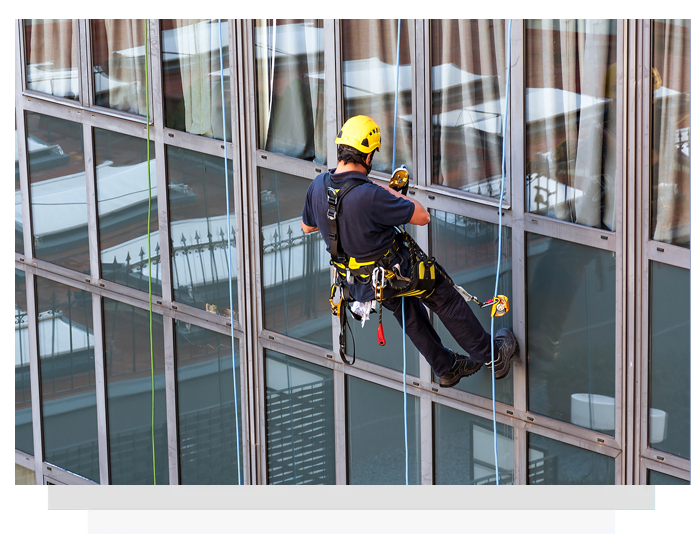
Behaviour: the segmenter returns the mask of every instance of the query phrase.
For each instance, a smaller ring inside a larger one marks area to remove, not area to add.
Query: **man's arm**
[[[415,205],[415,209],[411,219],[410,219],[408,223],[416,225],[423,226],[430,222],[430,215],[420,202],[406,195],[406,196],[391,188],[386,184],[379,182],[373,182],[377,185],[379,185],[394,195],[411,202]]]
[[[318,227],[313,227],[306,225],[302,220],[302,229],[304,233],[311,233],[317,231],[318,231]]]

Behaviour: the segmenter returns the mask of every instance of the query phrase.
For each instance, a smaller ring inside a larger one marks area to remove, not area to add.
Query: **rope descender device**
[[[481,309],[492,305],[491,313],[491,317],[500,317],[505,315],[509,310],[509,304],[507,296],[503,295],[498,295],[490,300],[483,303],[479,303],[479,302],[475,300]]]
[[[409,173],[407,168],[405,165],[401,165],[401,167],[396,168],[393,172],[389,183],[389,187],[405,195],[407,194],[408,189]]]

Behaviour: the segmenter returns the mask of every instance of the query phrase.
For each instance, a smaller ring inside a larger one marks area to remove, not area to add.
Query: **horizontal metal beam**
[[[573,242],[583,245],[613,252],[616,252],[616,236],[614,232],[601,230],[542,216],[526,213],[523,215],[524,221],[524,230],[531,233]]]
[[[15,464],[21,466],[30,470],[34,471],[35,466],[34,461],[34,457],[23,452],[19,450],[15,449]]]
[[[647,258],[650,260],[687,269],[689,270],[691,266],[691,257],[689,249],[663,243],[651,241],[647,245]]]
[[[254,155],[256,164],[258,168],[264,168],[300,177],[311,180],[319,174],[327,171],[326,165],[320,165],[312,162],[300,160],[261,150],[257,150]]]
[[[42,475],[53,479],[60,483],[68,485],[98,485],[97,483],[81,476],[74,474],[54,465],[43,463],[42,468]]]
[[[609,457],[616,458],[621,452],[620,448],[615,448],[605,445],[593,443],[586,439],[576,437],[572,435],[553,430],[549,428],[530,424],[527,428],[529,432],[577,447],[601,454]]]
[[[673,466],[648,459],[642,456],[641,461],[642,466],[648,471],[654,471],[681,479],[690,482],[690,471],[678,468]],[[646,484],[647,476],[643,476],[641,481]]]
[[[656,464],[663,465],[668,465],[689,472],[691,467],[690,460],[682,458],[672,454],[650,448],[646,448],[641,452],[641,457],[652,461]]]

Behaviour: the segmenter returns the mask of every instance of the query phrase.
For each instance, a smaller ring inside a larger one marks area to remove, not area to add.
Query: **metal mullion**
[[[93,132],[91,124],[87,123],[82,125],[83,137],[84,160],[86,187],[88,231],[89,260],[90,270],[90,277],[95,281],[99,280],[100,276],[100,252],[98,226],[98,214],[96,184],[95,159]],[[83,279],[86,279],[83,273]]]
[[[481,407],[473,403],[454,399],[447,396],[429,392],[424,390],[420,396],[427,396],[431,399],[433,403],[448,407],[480,418],[486,420],[493,421],[493,412],[491,407]],[[509,405],[508,408],[497,408],[496,419],[497,423],[515,428],[521,428],[526,424],[523,420],[504,413],[504,409],[513,410]]]
[[[76,25],[78,30],[79,48],[79,91],[79,101],[82,106],[90,106],[93,95],[93,85],[91,76],[92,74],[91,51],[90,24],[88,19],[76,19]]]
[[[28,161],[26,119],[19,101],[22,96],[22,88],[24,80],[23,39],[23,20],[18,20],[15,29],[15,107],[16,141],[18,156],[20,183],[20,192],[22,215],[24,259],[33,259],[33,246],[31,212],[28,173]]]
[[[246,115],[243,99],[245,94],[238,88],[243,81],[243,51],[241,39],[242,29],[240,20],[228,19],[229,68],[231,127],[231,150],[229,154],[233,169],[233,179],[230,183],[233,189],[236,235],[241,236],[240,246],[236,247],[237,264],[239,271],[237,279],[238,291],[238,309],[241,316],[239,321],[234,321],[234,330],[239,329],[239,365],[241,386],[240,395],[245,398],[241,407],[242,411],[243,477],[242,483],[250,485],[256,482],[256,438],[255,422],[254,375],[253,364],[254,350],[251,318],[253,305],[248,283],[251,277],[249,263],[245,260],[250,257],[249,231],[247,201],[247,156],[241,152],[247,151],[244,127]]]
[[[22,19],[17,19],[15,29],[15,48],[16,70],[15,86],[16,90],[20,94],[27,88],[26,67],[25,35],[24,20]]]
[[[515,358],[512,369],[513,376],[514,406],[516,412],[527,412],[527,354],[526,245],[523,217],[525,204],[524,184],[525,180],[525,151],[526,137],[525,114],[525,67],[524,20],[513,20],[511,39],[511,80],[510,97],[511,113],[509,157],[511,161],[511,196],[512,214],[511,237],[511,266],[513,297],[512,305],[513,331],[519,343],[519,357]],[[528,472],[528,458],[527,433],[524,426],[515,425],[514,430],[514,484],[519,485],[527,484]]]
[[[83,119],[82,113],[83,108],[76,104],[70,105],[56,101],[52,98],[41,98],[25,93],[21,93],[16,99],[16,107],[36,113],[48,115],[68,120],[72,122],[82,123]]]
[[[34,471],[35,467],[34,456],[28,454],[19,450],[15,449],[15,464],[30,470]]]
[[[525,231],[552,238],[574,242],[585,246],[612,252],[616,252],[617,240],[617,236],[614,232],[593,228],[529,213],[524,213],[523,216]]]
[[[151,86],[147,93],[153,98],[157,98],[157,102],[151,99],[151,115],[155,149],[157,201],[158,205],[158,235],[160,251],[162,302],[167,308],[171,305],[173,299],[170,245],[169,206],[168,198],[167,171],[164,138],[163,87],[162,80],[160,25],[158,19],[151,19],[149,23],[149,32],[148,65],[150,74],[149,81]],[[151,232],[150,227],[146,231]]]
[[[41,387],[38,342],[38,330],[36,286],[35,275],[26,270],[25,275],[27,298],[27,318],[30,364],[30,391],[32,410],[33,443],[34,449],[36,483],[39,485],[43,484],[41,463],[44,459],[42,413],[43,407],[41,399]]]
[[[63,485],[97,485],[97,483],[79,475],[72,473],[52,464],[47,463],[43,463],[37,471],[42,480],[38,484],[44,484],[44,477],[50,478]]]
[[[654,261],[690,270],[691,264],[691,259],[690,250],[685,248],[655,241],[646,241],[644,249],[644,256],[647,261]],[[648,199],[647,194],[644,194],[645,199],[648,204]],[[649,171],[644,171],[645,176]],[[648,213],[646,216],[648,225]]]
[[[166,146],[172,146],[195,151],[222,158],[224,157],[224,145],[222,141],[214,138],[192,134],[184,131],[161,127],[159,131]],[[232,124],[232,128],[228,128],[227,122],[227,135],[230,139],[226,142],[231,144],[230,140],[231,136],[229,135],[236,126]],[[230,159],[233,152],[229,152]]]
[[[257,168],[263,168],[312,180],[319,174],[324,172],[325,168],[323,165],[290,157],[261,150],[257,150],[254,156]]]
[[[169,485],[179,485],[179,452],[177,396],[176,392],[177,380],[175,369],[175,353],[174,320],[170,315],[163,315],[164,344],[165,356],[164,354],[166,417],[168,452]]]
[[[342,365],[341,368],[346,375],[355,377],[355,378],[370,382],[395,391],[402,394],[403,392],[403,386],[402,381],[395,381],[381,376],[375,373],[358,369],[354,366]],[[419,398],[424,391],[420,390],[412,385],[407,385],[407,394],[414,397]]]
[[[439,210],[480,220],[493,224],[498,224],[498,210],[486,205],[447,195],[434,193],[434,189],[414,188],[409,190],[409,194],[423,204],[426,208]],[[502,221],[504,226],[511,226],[514,216],[512,212],[504,210]]]
[[[549,428],[535,425],[528,425],[528,432],[549,438],[555,441],[564,443],[615,459],[621,453],[621,449],[594,443],[589,441],[566,433],[562,433]]]
[[[256,484],[266,484],[266,442],[264,426],[265,414],[265,394],[263,369],[264,359],[262,347],[257,336],[263,328],[262,314],[263,310],[261,268],[262,264],[260,244],[260,216],[258,204],[258,192],[257,157],[254,153],[246,162],[248,181],[243,190],[247,205],[246,228],[250,228],[249,238],[245,240],[248,252],[246,265],[249,303],[248,331],[249,361],[249,370],[252,375],[249,388],[249,392],[254,401],[252,431],[256,441],[252,444],[255,454],[251,457]],[[241,127],[242,150],[254,152],[257,146],[255,69],[253,20],[242,20],[239,25],[239,61],[243,85],[240,104],[244,118]]]
[[[346,421],[346,408],[345,397],[346,389],[344,372],[340,371],[334,370],[333,374],[334,378],[334,424],[335,446],[335,459],[336,485],[347,485],[347,454],[346,431],[345,425]]]
[[[425,149],[422,142],[418,138],[424,138],[424,133],[419,132],[424,122],[420,106],[424,101],[424,83],[419,80],[424,62],[422,47],[418,44],[419,40],[422,46],[422,29],[417,30],[423,21],[414,19],[407,19],[408,29],[408,45],[411,69],[411,113],[412,121],[411,150],[414,174],[423,174],[423,168],[425,164]],[[398,59],[401,52],[397,52]]]
[[[414,118],[418,140],[417,146],[419,155],[418,162],[414,167],[414,182],[422,182],[425,187],[429,187],[431,182],[432,136],[431,102],[432,98],[431,68],[430,31],[430,19],[418,19],[416,23],[416,47],[415,51],[416,67],[414,81],[418,91],[418,95],[414,111]]]
[[[556,419],[535,413],[527,412],[525,419],[530,427],[535,426],[549,429],[578,438],[593,443],[617,449],[622,449],[622,445],[617,441],[614,436]],[[520,417],[520,412],[516,410],[516,416]]]
[[[211,325],[220,326],[224,331],[226,327],[231,328],[229,317],[202,310],[196,307],[178,302],[173,302],[171,308],[176,311],[194,318],[201,319]],[[233,328],[243,332],[243,327],[235,318]]]
[[[691,468],[691,464],[690,460],[670,453],[654,449],[645,445],[640,457],[641,458],[645,458],[652,461],[656,464],[662,465],[666,465],[690,472]]]
[[[426,393],[422,393],[419,397],[420,435],[420,484],[425,485],[433,485],[433,429],[432,398]]]
[[[107,390],[104,349],[104,318],[102,297],[92,293],[93,332],[95,371],[96,410],[97,418],[97,428],[99,459],[100,484],[105,485],[110,484],[109,438],[108,429],[107,396]]]
[[[654,471],[681,479],[690,482],[690,471],[653,461],[645,457],[642,457],[640,463],[640,484],[647,484],[647,471]]]

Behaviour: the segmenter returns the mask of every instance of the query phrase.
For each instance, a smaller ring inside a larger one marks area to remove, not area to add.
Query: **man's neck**
[[[367,173],[366,169],[361,165],[356,163],[340,161],[336,169],[334,174],[338,174],[346,172],[355,171],[360,172],[366,175]]]

